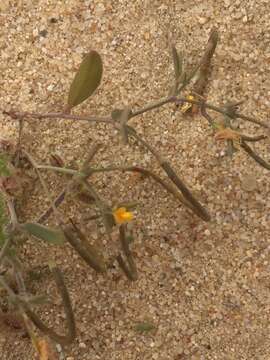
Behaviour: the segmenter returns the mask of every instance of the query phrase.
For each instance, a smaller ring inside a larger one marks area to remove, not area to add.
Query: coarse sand
[[[49,246],[32,239],[20,248],[20,257],[28,268],[38,268],[53,259],[63,271],[74,309],[78,336],[72,345],[65,348],[57,347],[60,360],[215,360],[270,360],[270,183],[269,173],[240,149],[231,160],[225,153],[225,143],[216,141],[205,119],[200,116],[184,117],[172,103],[132,119],[132,125],[167,159],[211,213],[212,222],[204,223],[148,178],[142,181],[125,174],[113,173],[95,177],[95,185],[105,199],[112,201],[139,201],[132,224],[136,238],[132,248],[138,269],[139,279],[130,283],[115,263],[105,275],[98,275],[68,246]],[[127,1],[81,0],[0,0],[0,137],[16,141],[18,134],[18,123],[1,113],[12,108],[22,111],[38,112],[61,111],[66,102],[69,85],[84,54],[93,48],[101,54],[104,66],[103,82],[94,96],[73,111],[78,114],[107,115],[114,109],[128,105],[136,109],[167,95],[173,79],[173,68],[168,41],[169,36],[183,53],[187,67],[194,65],[205,47],[211,28],[216,27],[221,36],[212,62],[212,70],[205,95],[210,103],[217,104],[242,100],[241,112],[261,120],[269,124],[270,2],[266,0]],[[25,123],[23,146],[41,163],[48,164],[50,154],[57,152],[70,168],[82,161],[89,148],[98,141],[103,146],[92,163],[98,165],[140,164],[163,175],[154,158],[136,143],[129,146],[121,143],[115,130],[107,125],[56,119],[30,120]],[[109,241],[100,225],[87,220],[93,213],[92,208],[82,204],[80,210],[70,199],[60,207],[61,212],[76,219],[90,238],[109,253],[119,244],[116,232]],[[14,329],[7,327],[0,334],[0,356],[2,360],[26,360],[37,359],[30,340]],[[39,308],[44,321],[64,332],[64,314],[50,274],[31,284],[31,291],[36,294],[47,293],[52,303]],[[36,182],[20,202],[21,219],[33,220],[47,208],[50,202]],[[56,195],[68,180],[66,176],[42,171],[52,193]],[[241,132],[248,134],[265,134],[267,130],[240,120],[237,124]],[[269,139],[250,145],[269,163],[270,143]],[[155,329],[140,333],[135,329],[138,323],[152,324]],[[47,223],[54,224],[53,215]]]

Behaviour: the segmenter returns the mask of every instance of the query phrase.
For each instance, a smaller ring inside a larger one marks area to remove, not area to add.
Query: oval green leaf
[[[68,99],[68,103],[69,109],[81,103],[92,95],[99,85],[101,81],[103,69],[102,61],[100,55],[96,51],[92,50],[91,52],[86,55],[81,64],[75,76],[70,88]]]
[[[60,230],[54,229],[41,225],[37,223],[24,223],[21,227],[31,235],[37,238],[53,244],[59,245],[64,243],[65,241],[65,237],[62,231]]]
[[[172,54],[174,67],[175,75],[175,80],[178,81],[180,76],[182,72],[182,56],[178,54],[176,47],[172,44],[171,46],[172,50]]]

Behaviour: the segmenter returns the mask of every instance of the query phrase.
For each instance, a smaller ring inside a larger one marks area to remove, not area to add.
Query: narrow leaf
[[[185,184],[178,176],[170,165],[167,161],[165,161],[160,164],[163,169],[166,173],[169,178],[176,186],[181,192],[185,199],[192,205],[193,209],[199,217],[200,217],[205,221],[210,221],[211,219],[209,214],[208,213],[200,203],[192,194]]]
[[[177,51],[175,46],[173,44],[172,47],[172,53],[174,66],[175,76],[176,81],[178,81],[182,71],[182,56],[179,56],[178,52]]]
[[[8,157],[6,155],[2,154],[0,154],[0,176],[11,176],[10,171],[8,167]]]
[[[74,233],[73,229],[69,228],[71,227],[66,227],[64,230],[65,235],[67,239],[67,240],[70,244],[78,253],[85,261],[91,267],[98,272],[105,272],[106,270],[106,266],[104,260],[102,256],[96,248],[96,247],[88,243],[86,239],[84,239],[84,235],[82,234],[78,228],[76,228],[77,234],[78,235],[80,235],[80,240],[78,240]]]
[[[58,172],[61,173],[69,175],[73,175],[82,176],[85,174],[76,170],[54,166],[42,165],[38,165],[37,168],[40,169],[45,169]]]
[[[108,235],[109,237],[112,231],[113,226],[115,226],[115,221],[113,215],[105,210],[101,212],[101,214],[106,231]]]
[[[128,144],[128,133],[126,129],[126,124],[129,118],[130,114],[130,109],[127,107],[125,107],[121,115],[120,120],[120,131],[122,138],[123,144]]]
[[[174,73],[175,77],[174,84],[171,88],[169,92],[169,96],[176,95],[177,95],[178,91],[179,84],[184,83],[183,70],[183,55],[182,53],[178,53],[176,48],[173,43],[172,45],[171,43],[171,49],[173,60],[174,69]]]
[[[101,57],[96,51],[92,50],[89,54],[86,55],[81,64],[75,76],[70,88],[68,99],[68,103],[69,109],[81,103],[85,100],[92,95],[99,85],[101,81],[103,69]]]
[[[63,244],[65,241],[65,237],[62,231],[60,230],[52,229],[42,225],[35,223],[24,223],[26,224],[22,224],[22,228],[28,232],[31,235],[37,238],[48,242],[56,245]]]

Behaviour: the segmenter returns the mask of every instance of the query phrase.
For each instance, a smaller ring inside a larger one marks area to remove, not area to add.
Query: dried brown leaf
[[[38,338],[35,342],[36,347],[39,354],[39,360],[57,360],[56,353],[53,349],[51,343],[45,338]]]
[[[225,129],[218,130],[215,136],[215,139],[218,140],[224,141],[227,140],[237,141],[239,142],[241,138],[241,135],[237,132],[229,128],[223,128]]]

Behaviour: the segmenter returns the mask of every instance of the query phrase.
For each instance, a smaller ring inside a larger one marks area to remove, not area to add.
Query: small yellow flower
[[[186,113],[188,110],[192,108],[193,104],[189,103],[185,102],[187,103],[185,103],[181,106],[180,110],[182,113]],[[186,100],[195,100],[194,96],[190,95],[189,94],[186,98],[188,99]]]
[[[121,208],[118,208],[113,211],[113,215],[116,223],[118,224],[122,224],[131,221],[133,218],[134,217],[132,212],[126,211],[128,210],[124,207],[119,207]]]

